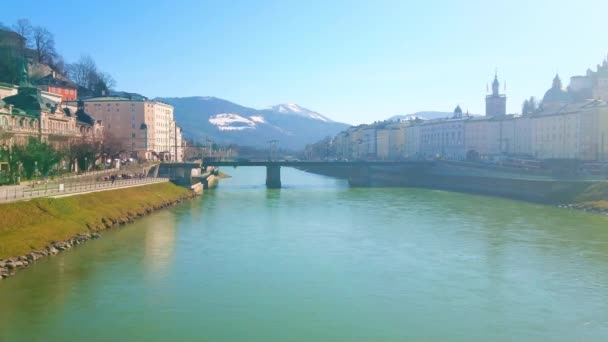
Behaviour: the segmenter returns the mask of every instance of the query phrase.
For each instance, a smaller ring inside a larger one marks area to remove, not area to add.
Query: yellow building
[[[608,115],[608,107],[605,102],[597,100],[589,100],[582,102],[569,104],[555,111],[546,112],[544,111],[530,117],[530,128],[531,154],[540,159],[554,159],[606,160],[607,146],[605,142],[608,130],[606,123]]]
[[[376,130],[376,153],[377,159],[382,160],[387,160],[389,157],[391,144],[390,139],[390,128],[384,127]]]

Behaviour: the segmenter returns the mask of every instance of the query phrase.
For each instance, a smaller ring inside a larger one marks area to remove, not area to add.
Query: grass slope
[[[581,204],[599,209],[608,209],[608,182],[603,182],[592,185],[588,188],[581,194],[576,197],[575,202]]]
[[[108,191],[99,192],[56,199],[50,198],[43,198],[0,205],[0,259],[27,254],[33,250],[42,249],[53,241],[63,241],[83,232],[93,232],[102,230],[116,223],[124,223],[153,210],[173,203],[178,200],[191,197],[191,192],[187,189],[176,186],[170,183],[160,183],[151,185]]]

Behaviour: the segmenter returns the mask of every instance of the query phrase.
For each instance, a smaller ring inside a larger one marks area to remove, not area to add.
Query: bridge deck
[[[331,162],[323,161],[204,161],[203,166],[225,166],[229,167],[262,166],[269,167],[274,166],[297,167],[339,166],[351,167],[362,166],[414,166],[431,165],[433,161],[350,161],[346,162],[340,161]]]

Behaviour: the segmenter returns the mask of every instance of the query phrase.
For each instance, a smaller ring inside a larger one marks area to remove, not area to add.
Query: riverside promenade
[[[153,177],[140,178],[122,179],[113,181],[102,181],[98,180],[84,181],[77,179],[69,181],[67,179],[63,182],[59,181],[34,183],[27,185],[0,186],[0,203],[14,202],[44,197],[61,197],[92,192],[112,190],[117,189],[152,184],[169,182],[169,178]]]

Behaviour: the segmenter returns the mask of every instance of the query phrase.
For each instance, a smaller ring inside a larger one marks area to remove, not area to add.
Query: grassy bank
[[[575,203],[589,207],[598,209],[603,210],[608,210],[608,182],[603,182],[592,185],[588,188],[582,193],[575,198]]]
[[[183,199],[192,197],[192,193],[188,190],[168,183],[150,185],[109,191],[99,192],[56,199],[50,198],[43,198],[20,202],[4,204],[0,205],[0,259],[27,254],[33,250],[41,249],[53,241],[64,241],[80,233],[87,233],[99,231],[119,223],[129,222],[135,218]]]

